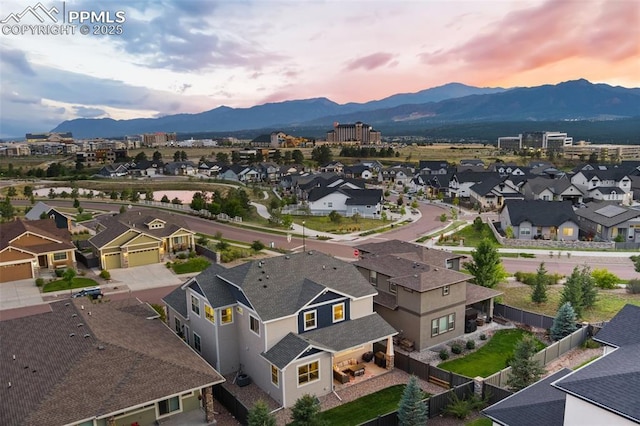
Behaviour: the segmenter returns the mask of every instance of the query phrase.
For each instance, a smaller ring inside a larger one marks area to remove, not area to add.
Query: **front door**
[[[40,255],[41,256],[38,256],[39,267],[44,269],[48,267],[47,259],[47,255]]]

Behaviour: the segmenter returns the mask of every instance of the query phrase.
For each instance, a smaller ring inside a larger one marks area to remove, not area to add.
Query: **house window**
[[[53,258],[54,261],[59,261],[68,259],[67,258],[67,253],[65,252],[60,252],[58,253],[54,253]]]
[[[314,309],[313,311],[309,311],[304,313],[304,328],[305,332],[307,330],[314,329],[317,327],[316,316],[316,312]]]
[[[271,372],[271,382],[277,387],[279,387],[279,373],[278,368],[273,365],[270,366]]]
[[[159,416],[165,416],[175,412],[181,410],[180,405],[180,400],[179,395],[171,398],[163,400],[158,402],[158,412]]]
[[[344,320],[345,318],[345,306],[344,302],[339,304],[333,305],[332,309],[333,311],[333,322],[339,322]]]
[[[205,305],[205,315],[206,319],[213,323],[215,323],[215,314],[214,309],[210,306],[206,304]]]
[[[221,320],[222,324],[228,324],[233,322],[233,309],[230,307],[221,310]]]
[[[201,339],[199,335],[194,332],[193,334],[194,338],[194,348],[199,354],[201,351]]]
[[[530,235],[531,233],[531,229],[529,228],[520,228],[520,234],[523,235]]]
[[[333,207],[333,203],[332,202],[329,202],[327,203],[328,207],[331,207],[329,208]]]
[[[442,292],[443,296],[445,296],[449,295],[450,291],[450,286],[447,285],[442,288]]]
[[[369,278],[370,282],[373,286],[377,286],[377,272],[375,271],[370,271],[370,276]]]
[[[563,228],[563,236],[573,236],[574,232],[574,229],[572,228]]]
[[[177,318],[174,318],[175,327],[176,333],[180,334],[180,336],[183,332],[181,321]]]
[[[258,319],[253,316],[250,315],[250,328],[253,332],[259,336],[260,334],[260,323]]]
[[[455,326],[455,314],[450,314],[445,316],[438,318],[432,320],[432,337],[454,330]]]
[[[389,289],[390,293],[396,294],[397,292],[397,285],[394,283],[389,282]]]
[[[298,385],[303,385],[314,381],[319,380],[319,361],[315,361],[308,364],[303,365],[298,367]]]
[[[200,315],[200,311],[199,300],[198,298],[192,295],[191,296],[191,308],[194,313],[199,316]]]
[[[241,315],[243,315],[243,308],[241,306],[237,306],[236,308],[236,312]]]

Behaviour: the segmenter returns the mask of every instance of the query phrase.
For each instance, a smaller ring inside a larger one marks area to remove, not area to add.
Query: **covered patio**
[[[485,326],[485,323],[490,322],[493,316],[494,302],[494,298],[504,293],[489,288],[467,283],[466,290],[465,323],[465,333],[476,331],[477,327]],[[471,327],[472,323],[476,327]]]

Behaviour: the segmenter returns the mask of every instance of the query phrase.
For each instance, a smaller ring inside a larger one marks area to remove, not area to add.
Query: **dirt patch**
[[[579,347],[571,350],[555,360],[546,365],[545,368],[548,375],[557,371],[563,368],[575,369],[583,363],[596,357],[601,356],[603,352],[602,348],[584,349]]]

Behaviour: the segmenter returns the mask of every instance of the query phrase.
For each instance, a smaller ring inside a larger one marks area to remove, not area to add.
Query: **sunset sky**
[[[61,10],[125,12],[122,35],[29,35],[0,33],[0,137],[24,136],[25,132],[47,132],[64,120],[83,117],[124,119],[206,111],[223,105],[234,107],[248,107],[269,102],[324,97],[339,103],[372,101],[398,93],[414,92],[456,81],[475,86],[537,86],[581,78],[626,87],[640,87],[640,2],[636,0],[587,0],[507,1],[452,0],[378,1],[299,0],[137,1],[42,1],[43,6]],[[0,1],[0,20],[36,5],[37,1]],[[36,17],[24,15],[20,24],[38,24]]]

